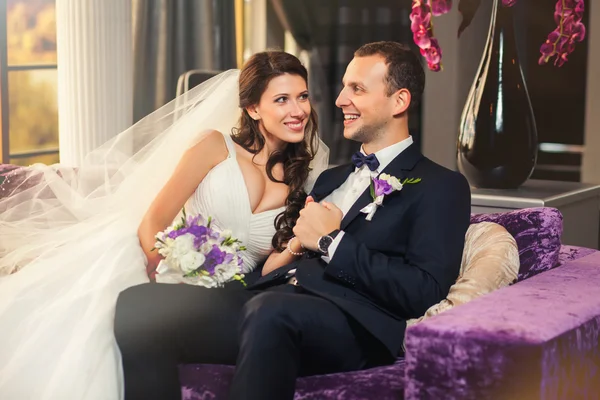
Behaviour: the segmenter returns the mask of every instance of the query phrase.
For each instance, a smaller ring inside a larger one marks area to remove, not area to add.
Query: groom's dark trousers
[[[184,285],[146,284],[127,289],[118,298],[115,323],[115,333],[123,358],[126,399],[179,399],[181,395],[177,365],[184,363],[236,364],[236,370],[230,393],[230,399],[283,400],[293,398],[296,376],[361,369],[373,365],[389,363],[401,353],[407,319],[418,317],[445,297],[458,275],[470,212],[470,191],[465,178],[430,161],[411,144],[382,171],[398,178],[418,178],[422,180],[387,196],[370,222],[360,210],[372,200],[367,189],[346,214],[341,225],[344,235],[328,264],[319,257],[305,258],[268,274],[246,289],[208,289]],[[331,169],[321,174],[311,194],[319,202],[342,184],[353,170],[352,164]],[[298,286],[288,284],[289,271],[295,269]]]

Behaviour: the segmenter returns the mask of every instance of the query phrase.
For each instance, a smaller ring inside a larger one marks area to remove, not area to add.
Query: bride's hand
[[[147,275],[151,282],[155,282],[156,280],[156,276],[157,272],[156,271],[157,265],[151,262],[148,262],[146,266],[146,269]]]

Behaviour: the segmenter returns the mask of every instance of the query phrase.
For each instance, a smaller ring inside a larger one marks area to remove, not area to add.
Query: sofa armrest
[[[562,265],[570,261],[574,261],[575,260],[586,256],[593,253],[598,252],[598,250],[578,246],[566,245],[562,245],[560,249],[558,261],[558,265]]]
[[[600,391],[600,251],[594,253],[472,301],[408,328],[406,334],[406,376],[405,399],[560,399],[591,398]]]

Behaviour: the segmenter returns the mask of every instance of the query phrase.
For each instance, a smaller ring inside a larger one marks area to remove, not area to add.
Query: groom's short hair
[[[410,109],[415,107],[420,103],[425,83],[425,73],[419,57],[407,46],[398,42],[388,41],[380,41],[362,45],[354,54],[355,57],[362,57],[378,55],[384,58],[388,69],[386,77],[386,81],[387,87],[386,94],[390,96],[399,89],[406,88],[411,94],[411,100]]]

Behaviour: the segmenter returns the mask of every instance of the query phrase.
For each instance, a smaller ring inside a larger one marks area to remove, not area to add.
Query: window
[[[49,164],[58,162],[57,60],[56,49],[56,33],[55,0],[0,0],[0,22],[5,22],[5,27],[0,29],[0,66],[1,90],[0,95],[2,130],[2,141],[0,145],[2,152],[2,162],[20,165],[27,165],[38,162]]]

